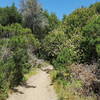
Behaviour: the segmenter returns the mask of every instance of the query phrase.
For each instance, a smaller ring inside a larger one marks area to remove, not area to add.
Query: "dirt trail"
[[[28,80],[26,85],[17,87],[15,90],[16,91],[18,91],[10,95],[8,99],[6,100],[57,100],[57,97],[55,92],[53,88],[54,87],[50,85],[51,81],[49,75],[50,74],[48,74],[44,71],[39,71],[39,73],[37,75],[33,76]]]

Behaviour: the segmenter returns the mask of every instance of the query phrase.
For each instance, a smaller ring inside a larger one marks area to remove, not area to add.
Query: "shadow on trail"
[[[36,88],[36,86],[30,85],[27,84],[29,83],[25,83],[21,84],[22,87],[29,88]]]
[[[15,93],[24,94],[23,92],[18,90],[19,89],[13,89],[13,90]]]
[[[22,83],[20,86],[27,88],[36,88],[36,86],[29,85],[26,83]],[[14,88],[12,89],[15,93],[24,94],[23,92],[18,89]]]

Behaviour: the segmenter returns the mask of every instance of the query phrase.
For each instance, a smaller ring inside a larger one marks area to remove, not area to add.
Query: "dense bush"
[[[7,96],[8,89],[13,87],[21,83],[22,81],[23,83],[24,75],[24,74],[30,71],[31,69],[32,68],[30,63],[29,62],[28,48],[29,50],[30,48],[33,53],[38,49],[39,49],[40,45],[39,41],[34,36],[31,32],[30,29],[25,29],[20,26],[22,25],[16,24],[12,24],[14,25],[7,26],[3,27],[5,26],[0,26],[0,31],[2,35],[1,37],[0,35],[1,40],[0,41],[0,99],[5,99]],[[7,35],[8,33],[9,35],[9,36]]]
[[[79,30],[80,32],[82,28],[82,27],[86,25],[88,20],[92,17],[90,16],[92,16],[96,13],[95,12],[93,9],[87,8],[81,8],[76,10],[74,12],[68,16],[65,16],[63,19],[63,26],[65,29],[65,33],[66,33],[68,37],[70,37],[74,34],[77,34]]]
[[[63,32],[58,32],[58,33],[54,31],[55,32],[53,32],[46,36],[44,40],[43,39],[42,49],[43,53],[46,57],[48,59],[52,61],[55,57],[56,58],[62,49],[67,46],[67,39],[65,35],[64,36]]]
[[[83,33],[84,39],[80,46],[82,51],[83,51],[84,55],[84,59],[85,61],[89,61],[97,59],[98,55],[97,53],[98,49],[97,49],[97,52],[96,50],[96,46],[98,48],[99,43],[99,39],[98,41],[99,37],[100,31],[100,16],[95,15],[95,17],[94,15],[92,19],[91,17],[91,19],[88,23],[83,29]]]
[[[72,64],[75,58],[75,54],[73,50],[71,49],[73,48],[66,48],[62,49],[62,51],[58,54],[57,58],[53,61],[53,64],[57,69],[62,68],[68,65]]]
[[[80,62],[91,62],[91,60],[96,60],[98,55],[96,49],[96,39],[99,35],[100,32],[99,28],[100,30],[99,25],[100,27],[99,23],[100,24],[99,20],[99,16],[95,9],[93,7],[97,7],[98,8],[96,5],[97,4],[92,5],[94,6],[89,8],[81,8],[76,10],[71,14],[68,16],[64,16],[62,23],[63,24],[62,26],[64,29],[63,30],[65,34],[66,34],[69,39],[70,37],[71,42],[75,48],[74,52],[75,51],[76,51],[78,56],[77,61]],[[100,4],[98,3],[97,3],[98,6]]]

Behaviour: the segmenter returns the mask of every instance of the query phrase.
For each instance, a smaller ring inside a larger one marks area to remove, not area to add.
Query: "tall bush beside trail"
[[[18,24],[13,24],[9,26],[0,26],[0,34],[5,35],[2,37],[0,36],[1,40],[0,38],[0,100],[3,99],[5,99],[7,97],[7,93],[9,89],[10,88],[14,88],[12,87],[19,85],[22,81],[23,83],[24,75],[24,74],[29,72],[31,69],[32,68],[30,63],[29,62],[28,48],[29,50],[30,48],[33,53],[38,49],[39,49],[40,45],[39,41],[35,37],[31,32],[30,29],[20,27],[22,26]],[[9,35],[14,34],[11,36],[7,36],[7,32]]]
[[[39,50],[41,50],[43,55],[44,55],[46,59],[50,60],[51,62],[57,58],[60,53],[64,50],[64,52],[65,52],[64,48],[68,48],[69,50],[70,51],[66,50],[66,52],[68,52],[73,51],[75,55],[74,61],[76,61],[80,58],[77,57],[79,57],[78,52],[79,54],[79,49],[78,51],[80,44],[80,40],[81,42],[83,38],[82,35],[73,35],[70,40],[69,38],[68,38],[66,34],[65,35],[63,29],[59,28],[61,29],[56,29],[49,33],[42,42],[44,42],[40,45],[42,45],[41,49]]]
[[[74,64],[74,62],[76,58],[74,57],[76,57],[76,53],[72,50],[75,50],[73,49],[71,47],[67,48],[63,48],[61,52],[58,54],[57,58],[52,61],[52,63],[56,71],[57,72],[55,77],[53,79],[54,82],[55,80],[60,82],[64,85],[63,86],[67,85],[68,81],[69,83],[71,79],[71,70],[70,66],[73,62]]]
[[[9,46],[8,46],[10,49],[12,53],[13,58],[15,65],[13,72],[13,78],[11,82],[11,86],[13,86],[17,85],[23,80],[24,70],[28,69],[27,68],[26,64],[28,63],[27,49],[26,46],[26,40],[24,40],[24,38],[17,36],[19,37],[14,37],[10,39],[9,44]]]
[[[25,72],[28,72],[29,71],[29,67],[30,67],[28,64],[28,56],[26,50],[25,50],[21,48],[16,48],[18,49],[12,52],[14,52],[13,57],[15,64],[14,72],[13,76],[14,76],[12,81],[11,86],[19,85],[23,80]]]
[[[63,47],[64,49],[67,45],[67,39],[65,34],[62,33],[64,32],[57,32],[59,33],[56,32],[52,33],[54,32],[51,33],[44,38],[46,39],[44,39],[42,44],[42,48],[41,49],[43,50],[41,50],[44,55],[46,58],[47,59],[51,61],[57,57],[59,53],[62,49]]]
[[[34,36],[30,34],[29,36],[29,34],[24,36],[23,35],[19,36],[12,37],[9,42],[9,47],[10,49],[13,53],[13,58],[15,63],[14,74],[13,73],[14,77],[14,78],[12,82],[11,86],[16,85],[18,85],[22,80],[23,82],[24,74],[26,73],[30,70],[31,66],[28,61],[29,61],[29,57],[27,49],[30,48],[30,45],[32,49],[33,47],[33,53],[37,48],[38,50],[39,45],[39,41],[37,39],[36,40]]]

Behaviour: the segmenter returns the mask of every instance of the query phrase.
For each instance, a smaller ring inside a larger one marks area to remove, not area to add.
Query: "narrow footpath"
[[[15,91],[17,91],[12,94],[8,96],[10,97],[6,100],[57,100],[57,96],[54,90],[52,85],[49,84],[51,84],[51,80],[49,76],[50,75],[45,72],[46,71],[41,71],[41,69],[37,74],[32,76],[26,83],[25,85],[17,87],[15,90]]]

